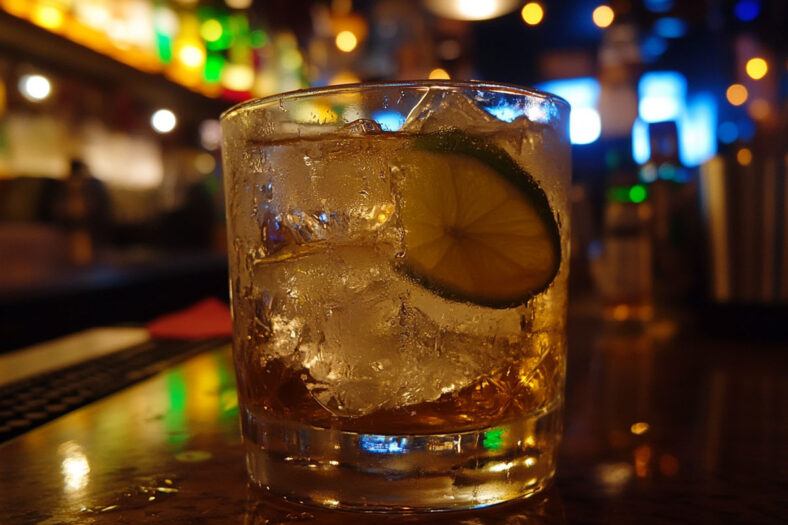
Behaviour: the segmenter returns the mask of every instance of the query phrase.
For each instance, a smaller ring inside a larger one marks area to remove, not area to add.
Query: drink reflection
[[[243,525],[261,525],[271,523],[318,523],[322,525],[344,525],[348,523],[368,524],[413,524],[448,525],[452,524],[473,525],[559,525],[566,523],[564,504],[556,488],[552,488],[531,498],[472,511],[452,512],[444,514],[432,514],[412,515],[362,514],[295,505],[274,497],[254,486],[248,485]]]
[[[568,396],[569,409],[564,454],[571,457],[593,458],[594,464],[589,466],[595,490],[607,497],[615,497],[626,492],[635,484],[648,482],[655,477],[671,477],[677,475],[681,467],[676,449],[681,446],[682,441],[670,433],[698,397],[687,392],[700,388],[698,381],[693,382],[677,373],[681,368],[675,366],[679,349],[668,343],[676,329],[671,321],[647,323],[606,323],[597,329],[594,337],[587,344],[587,353],[579,353],[571,363],[577,370],[582,368],[583,381],[577,381]]]
[[[88,485],[90,470],[90,466],[81,446],[73,441],[68,441],[61,444],[58,448],[58,452],[62,457],[61,470],[63,478],[64,493],[70,496],[78,495]]]

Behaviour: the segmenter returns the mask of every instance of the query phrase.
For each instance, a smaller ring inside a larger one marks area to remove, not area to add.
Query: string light
[[[251,66],[244,64],[226,64],[222,72],[221,82],[223,86],[230,90],[241,92],[249,91],[254,84],[255,75]]]
[[[54,30],[58,29],[63,25],[65,17],[63,11],[52,5],[41,4],[35,7],[31,15],[31,21],[36,24],[47,29]]]
[[[341,51],[348,53],[354,50],[358,44],[358,40],[355,34],[348,30],[344,30],[337,34],[335,41],[336,47]]]
[[[537,25],[543,20],[544,14],[543,6],[536,2],[529,2],[522,7],[521,16],[525,23],[532,26]]]
[[[601,5],[594,9],[592,16],[594,24],[601,28],[605,28],[611,25],[615,18],[615,14],[612,8],[606,5]]]
[[[730,104],[735,106],[739,106],[745,103],[749,96],[748,91],[744,85],[740,84],[732,84],[726,91],[726,97]]]
[[[205,63],[205,51],[194,45],[185,45],[180,50],[178,56],[182,63],[187,66],[193,68],[197,68],[201,66]]]
[[[763,58],[759,57],[755,57],[748,60],[746,64],[746,72],[752,79],[757,80],[761,79],[767,74],[768,70],[768,64]]]

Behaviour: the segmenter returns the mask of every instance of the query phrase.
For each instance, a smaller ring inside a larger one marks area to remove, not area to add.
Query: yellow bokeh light
[[[185,45],[179,49],[178,56],[181,62],[188,67],[193,68],[197,68],[203,65],[205,61],[205,52],[199,47],[189,44],[191,45]]]
[[[27,0],[0,0],[0,5],[2,9],[13,15],[20,17],[26,17],[28,13],[30,6]]]
[[[209,153],[199,153],[195,158],[194,165],[198,172],[205,175],[212,173],[216,166],[216,161],[213,155]]]
[[[200,33],[202,38],[208,42],[214,42],[218,40],[222,37],[223,31],[222,25],[218,20],[214,19],[209,19],[201,24]]]
[[[746,72],[752,79],[758,80],[762,78],[767,74],[768,70],[768,65],[766,61],[762,58],[758,57],[754,57],[747,61],[746,66]]]
[[[331,85],[349,84],[358,83],[361,81],[359,77],[351,72],[347,71],[341,71],[335,75],[329,80],[328,84]]]
[[[37,5],[31,14],[31,21],[36,24],[47,29],[58,29],[64,24],[64,13],[56,7],[49,5]]]
[[[336,36],[335,43],[337,48],[341,51],[348,53],[354,50],[358,44],[358,40],[355,34],[350,31],[346,30],[341,32]]]
[[[597,26],[601,28],[605,28],[611,25],[615,18],[615,14],[612,8],[606,5],[600,5],[593,11],[592,16],[593,21]]]
[[[252,0],[224,0],[228,7],[235,9],[246,9],[250,7],[252,3]]]
[[[748,91],[744,85],[740,84],[733,84],[727,89],[726,94],[726,98],[731,104],[735,106],[739,106],[743,104],[747,100],[748,96]]]
[[[434,68],[429,74],[428,78],[434,80],[447,80],[451,78],[447,71],[441,68]]]
[[[222,71],[221,84],[229,90],[243,92],[250,90],[254,84],[255,78],[254,71],[251,66],[244,64],[227,64]]]
[[[525,23],[529,25],[538,25],[542,21],[544,16],[544,12],[543,8],[539,3],[535,2],[530,2],[525,4],[521,11],[521,16]]]
[[[283,68],[293,71],[298,69],[303,63],[303,58],[300,52],[295,48],[291,48],[282,52],[280,61]]]
[[[649,431],[650,426],[647,422],[636,422],[631,425],[630,430],[633,434],[638,435],[642,435]]]
[[[736,158],[739,164],[743,166],[748,166],[752,161],[752,151],[748,148],[742,148],[737,151]]]

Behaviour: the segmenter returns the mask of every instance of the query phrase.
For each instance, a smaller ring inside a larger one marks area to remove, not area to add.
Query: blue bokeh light
[[[663,13],[669,11],[673,8],[674,4],[674,0],[644,0],[644,4],[647,10],[652,12]]]
[[[738,137],[739,132],[735,122],[727,121],[720,124],[717,131],[718,139],[722,142],[726,144],[734,143]]]
[[[664,17],[657,20],[654,25],[654,30],[657,35],[666,38],[679,38],[685,35],[687,31],[687,23],[682,19],[674,17]]]
[[[600,90],[600,85],[597,79],[590,77],[582,77],[578,78],[566,79],[548,81],[536,85],[537,89],[555,94],[567,100],[572,107],[595,107],[599,98]]]
[[[648,123],[640,118],[636,118],[632,128],[632,151],[633,159],[639,164],[645,164],[651,157]]]
[[[679,158],[683,165],[689,167],[699,166],[715,155],[717,150],[717,142],[716,137],[718,108],[716,99],[713,94],[704,92],[690,97],[686,106],[686,110],[678,120]]]
[[[734,7],[734,13],[737,18],[742,21],[747,22],[754,20],[760,14],[761,6],[760,1],[754,0],[739,0]]]
[[[641,51],[642,59],[647,63],[653,62],[667,50],[668,43],[664,38],[654,35],[649,35],[641,42]]]
[[[567,100],[571,106],[570,119],[570,140],[572,144],[589,144],[595,142],[601,134],[601,119],[596,108],[600,93],[600,83],[593,77],[581,77],[579,78],[555,80],[537,84],[537,88],[547,92],[555,94]]]
[[[372,119],[380,125],[383,131],[398,131],[403,125],[406,119],[403,115],[396,111],[390,110],[382,110],[372,114]]]
[[[573,107],[570,114],[570,143],[580,145],[594,143],[601,136],[601,119],[599,113],[595,108],[585,107],[581,107],[575,108]]]
[[[684,102],[686,97],[687,85],[685,77],[680,73],[673,71],[656,71],[644,74],[641,78],[638,85],[639,107],[639,117],[648,123],[676,120],[684,110]]]

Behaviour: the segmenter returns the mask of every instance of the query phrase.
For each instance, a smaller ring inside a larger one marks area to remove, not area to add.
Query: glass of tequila
[[[554,475],[560,434],[566,351],[565,334],[569,238],[567,197],[570,175],[567,104],[560,98],[529,89],[489,83],[432,81],[338,86],[287,93],[241,104],[222,115],[235,364],[248,472],[252,481],[278,496],[309,504],[368,511],[426,511],[476,508],[527,496],[546,488]]]

